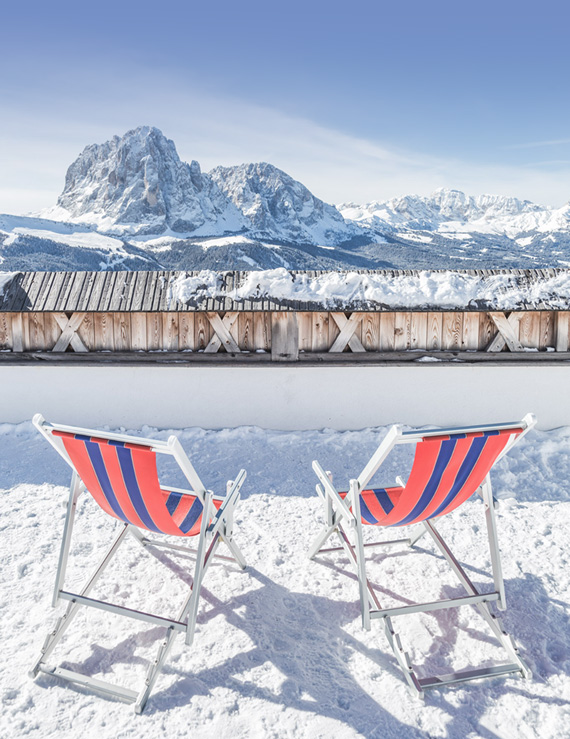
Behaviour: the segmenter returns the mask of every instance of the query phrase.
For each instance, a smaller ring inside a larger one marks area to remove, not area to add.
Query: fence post
[[[298,361],[299,355],[299,333],[296,313],[290,312],[272,312],[271,323],[271,357],[272,361]]]

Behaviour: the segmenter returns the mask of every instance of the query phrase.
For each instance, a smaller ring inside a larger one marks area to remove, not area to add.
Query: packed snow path
[[[171,657],[142,716],[135,716],[132,708],[42,675],[34,682],[26,674],[57,614],[50,605],[70,475],[66,466],[29,424],[0,426],[1,552],[2,556],[0,614],[3,654],[0,666],[0,736],[5,737],[221,737],[484,737],[570,737],[570,429],[532,433],[501,462],[492,482],[499,498],[498,521],[508,605],[504,621],[534,673],[531,681],[514,678],[480,681],[428,693],[424,703],[410,695],[378,623],[368,633],[361,630],[357,586],[344,554],[323,554],[311,563],[304,554],[321,521],[310,462],[317,457],[340,484],[358,473],[384,434],[385,428],[351,432],[279,432],[250,428],[215,431],[188,429],[178,435],[208,487],[219,491],[242,465],[249,471],[238,510],[236,536],[249,564],[245,573],[232,565],[212,565],[206,576],[194,646],[185,649],[182,635],[177,638]],[[140,686],[164,629],[84,609],[53,656],[67,667],[132,687]],[[480,665],[504,656],[472,607],[401,618],[397,623],[414,663],[429,674]],[[94,596],[168,615],[176,612],[189,584],[184,556],[160,554],[161,563],[130,540],[101,581]],[[464,594],[445,563],[423,538],[417,551],[391,548],[371,554],[370,576],[384,605]],[[489,560],[481,501],[474,500],[441,521],[440,529],[478,587],[488,586]],[[70,588],[80,585],[112,535],[114,523],[83,495],[71,550]],[[389,483],[411,462],[407,447],[377,481]],[[137,433],[165,439],[170,432],[144,428]]]

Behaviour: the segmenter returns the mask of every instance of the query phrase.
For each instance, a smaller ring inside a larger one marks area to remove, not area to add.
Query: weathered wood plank
[[[130,314],[131,320],[131,342],[133,351],[147,351],[147,336],[146,313],[138,311],[140,312],[134,312]]]
[[[425,349],[427,342],[428,313],[423,313],[415,312],[411,314],[410,329],[410,349]]]
[[[212,327],[205,313],[201,312],[197,312],[195,315],[195,347],[196,351],[204,350],[209,343],[214,332]]]
[[[12,313],[0,312],[0,350],[12,350]]]
[[[179,314],[172,312],[164,312],[159,314],[162,318],[162,333],[163,339],[161,348],[166,351],[179,351]]]
[[[410,313],[402,312],[398,312],[394,314],[394,350],[397,351],[410,349],[409,348],[410,321],[411,321]]]
[[[562,311],[557,313],[556,330],[556,352],[564,352],[568,351],[569,345],[570,311]]]
[[[55,312],[64,312],[68,310],[73,310],[77,302],[77,297],[81,289],[83,282],[86,278],[86,272],[78,273],[66,273],[60,291],[59,297],[52,309]]]
[[[52,351],[61,334],[61,329],[54,316],[54,312],[46,312],[44,315],[44,329],[45,351]]]
[[[77,334],[87,349],[89,351],[93,351],[95,346],[95,328],[94,313],[86,312],[83,320],[80,324],[77,330]]]
[[[154,271],[156,272],[150,272],[146,284],[142,305],[142,310],[148,313],[146,314],[156,313],[155,302],[155,295],[159,290],[161,273]],[[147,317],[147,328],[149,322]]]
[[[380,348],[380,313],[366,313],[362,315],[361,328],[361,342],[366,352],[367,351],[378,351]]]
[[[461,349],[462,340],[463,314],[458,312],[447,312],[443,314],[442,335],[442,349],[445,350],[457,351]]]
[[[113,312],[113,328],[115,351],[117,352],[132,351],[131,334],[131,314],[124,312]]]
[[[430,356],[440,361],[440,366],[450,363],[455,367],[460,363],[468,366],[481,363],[491,366],[526,366],[540,364],[547,366],[560,366],[560,362],[570,362],[570,352],[563,352],[557,355],[550,352],[504,352],[500,353],[476,352],[463,353],[458,356],[457,352],[416,352],[317,353],[299,354],[299,361],[306,365],[321,367],[325,365],[365,366],[400,365],[416,366],[421,374],[421,368],[426,366],[423,362],[423,357]],[[267,365],[270,360],[269,355],[262,353],[249,353],[229,354],[225,353],[207,354],[200,352],[189,352],[184,354],[179,352],[125,352],[81,353],[70,352],[64,353],[28,352],[24,353],[2,352],[0,356],[0,363],[20,365],[44,363],[48,365],[80,364],[84,366],[93,366],[104,365],[110,366],[165,365],[169,364],[195,366],[202,364],[206,366],[230,366]],[[422,382],[420,373],[418,381]]]
[[[312,315],[312,337],[311,350],[312,352],[321,351],[328,351],[330,346],[329,341],[329,328],[330,314],[327,312],[314,312]],[[297,332],[298,330],[298,323],[297,325]]]
[[[120,272],[118,275],[114,291],[111,297],[109,308],[110,311],[120,311],[127,312],[132,301],[132,287],[134,279],[134,272]]]
[[[333,313],[329,312],[328,331],[328,347],[330,347],[334,344],[338,337],[340,333],[340,328],[338,322],[334,320]],[[360,339],[361,334],[360,325],[356,330],[355,335]],[[344,312],[342,315],[344,316]]]
[[[112,313],[97,312],[93,314],[94,334],[94,351],[101,351],[105,350],[115,351],[114,330],[114,322]]]
[[[152,351],[157,351],[163,349],[163,339],[161,314],[156,312],[148,312],[146,315],[147,339],[147,350]]]
[[[183,312],[178,314],[179,330],[179,351],[194,351],[195,347],[195,317],[194,313],[188,312]]]
[[[98,273],[90,272],[85,274],[85,280],[76,299],[76,307],[71,310],[76,311],[85,311],[89,303],[93,289]]]
[[[555,314],[551,311],[542,311],[540,314],[540,324],[539,349],[554,348],[555,346]]]
[[[116,286],[119,272],[106,272],[106,278],[104,282],[100,302],[100,306],[99,310],[103,312],[111,312],[110,306],[113,299],[113,296],[117,289]]]
[[[125,309],[132,311],[143,312],[143,307],[145,296],[145,291],[147,280],[151,274],[150,272],[136,272],[133,276],[133,280],[131,284],[130,305]]]
[[[101,303],[105,285],[105,283],[109,275],[109,272],[96,272],[94,277],[90,292],[85,295],[85,310],[95,312],[102,312],[102,305]]]
[[[265,311],[261,312],[256,312],[254,315],[254,344],[255,350],[263,350],[266,352],[271,352],[271,314]]]
[[[55,282],[57,273],[50,272],[42,282],[42,284],[35,301],[35,310],[38,312],[45,310],[45,304]]]
[[[536,311],[530,311],[524,313],[524,314],[519,322],[519,340],[523,347],[528,348],[538,348],[540,337],[540,313]]]
[[[496,326],[488,312],[479,312],[479,333],[478,350],[484,351],[488,347],[496,333]]]
[[[468,351],[477,351],[479,344],[479,332],[480,326],[479,313],[475,312],[465,312],[463,315],[462,338],[462,349]]]
[[[297,315],[299,342],[299,351],[306,352],[312,352],[312,342],[313,314],[310,312],[304,311],[297,313]]]
[[[440,351],[442,348],[443,320],[443,312],[428,312],[427,317],[426,344],[426,349],[436,351]]]
[[[24,341],[23,330],[22,313],[16,312],[12,314],[12,351],[20,353],[24,351]]]
[[[43,303],[42,310],[47,311],[52,311],[57,309],[59,298],[64,286],[65,280],[69,273],[60,272],[55,273],[49,290],[46,294]]]
[[[395,341],[395,313],[381,313],[380,318],[379,347],[379,351],[394,351]]]
[[[50,273],[44,272],[32,273],[32,280],[26,292],[29,306],[28,310],[34,311],[37,310],[37,299],[40,294],[42,286],[44,283],[50,280]]]
[[[45,323],[44,314],[40,312],[31,312],[23,314],[24,336],[24,351],[43,351],[47,350],[45,336]]]
[[[297,361],[299,357],[298,325],[296,313],[282,312],[284,313],[273,312],[271,317],[272,321],[271,354],[272,361]]]
[[[251,311],[243,312],[239,313],[238,320],[236,325],[237,329],[237,343],[241,351],[254,351],[255,344],[254,329],[254,321],[253,314]]]

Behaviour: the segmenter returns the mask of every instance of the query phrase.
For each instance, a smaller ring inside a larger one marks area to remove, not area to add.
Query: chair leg
[[[482,491],[485,508],[485,514],[489,541],[491,561],[495,589],[499,594],[499,599],[496,606],[503,611],[506,609],[506,599],[498,541],[494,501],[491,484],[489,476],[488,475],[482,487]]]
[[[332,525],[327,527],[322,531],[321,531],[312,544],[309,549],[307,555],[309,559],[313,559],[320,550],[324,544],[335,530],[337,525]]]
[[[400,637],[393,628],[391,617],[384,617],[384,628],[385,634],[398,663],[404,674],[406,680],[413,693],[422,699],[424,696],[424,692],[418,678],[415,673],[408,654],[403,648]]]
[[[357,479],[350,480],[350,493],[354,515],[354,527],[356,558],[356,562],[359,584],[359,588],[362,622],[363,629],[370,630],[371,626],[370,621],[370,608],[367,587],[366,567],[363,543],[363,536],[361,515],[360,508],[360,489]]]
[[[52,607],[56,608],[59,598],[59,592],[62,588],[65,577],[71,539],[75,517],[78,498],[81,492],[81,483],[77,473],[73,471],[72,476],[63,534],[52,601]]]
[[[165,638],[159,648],[154,662],[149,665],[144,685],[137,697],[134,706],[135,713],[140,714],[142,713],[150,695],[166,661],[173,644],[176,631],[169,627]]]
[[[199,596],[201,587],[201,583],[204,572],[207,554],[206,547],[207,542],[206,533],[210,519],[210,511],[212,503],[211,495],[207,494],[202,516],[202,520],[199,540],[196,557],[196,563],[191,593],[183,610],[183,616],[182,620],[187,617],[186,645],[190,645],[193,641],[198,609]],[[212,546],[216,543],[212,541]]]
[[[41,666],[49,656],[69,626],[72,620],[78,611],[80,604],[71,600],[65,612],[57,621],[54,629],[48,635],[45,641],[40,654],[34,663],[29,673],[32,678],[36,677],[41,668]],[[130,526],[125,525],[118,536],[97,568],[80,593],[81,596],[87,596],[94,586],[110,562],[124,538]]]
[[[225,544],[236,561],[242,570],[247,566],[246,561],[240,549],[233,538],[234,516],[234,509],[239,499],[239,495],[229,507],[225,516],[223,528],[219,533],[220,538]],[[227,482],[227,487],[226,494],[229,495],[234,481],[231,480]]]
[[[412,547],[418,542],[420,538],[424,536],[427,533],[425,527],[419,525],[416,530],[412,535],[409,540],[409,546]]]

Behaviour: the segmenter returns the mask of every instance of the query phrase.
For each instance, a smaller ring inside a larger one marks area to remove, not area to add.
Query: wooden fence
[[[570,311],[520,311],[506,312],[486,311],[340,312],[290,311],[99,312],[0,312],[0,350],[13,353],[174,352],[198,352],[242,356],[246,353],[268,353],[274,361],[298,359],[300,354],[381,353],[389,354],[420,350],[428,352],[516,352],[569,352]]]

